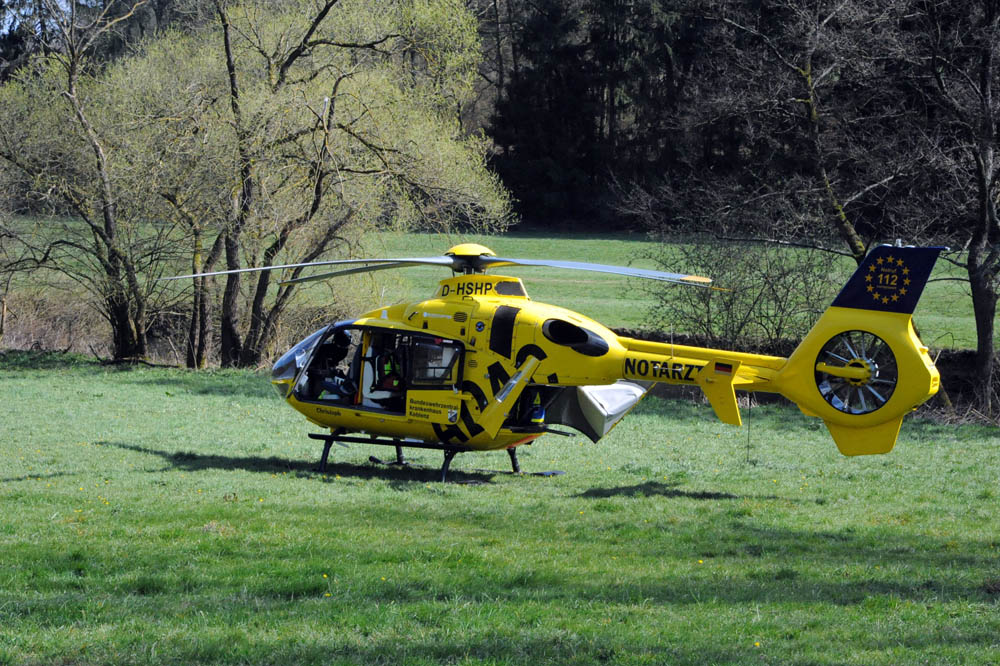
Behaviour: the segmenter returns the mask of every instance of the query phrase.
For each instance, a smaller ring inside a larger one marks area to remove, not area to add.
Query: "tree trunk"
[[[993,388],[992,384],[993,380],[995,360],[994,341],[994,323],[996,314],[997,294],[984,270],[973,270],[971,255],[969,274],[977,336],[975,378],[980,407],[985,414],[992,417]]]
[[[237,270],[241,268],[240,257],[240,236],[248,218],[253,200],[254,182],[251,160],[247,150],[245,129],[242,120],[240,90],[238,82],[235,58],[232,47],[229,21],[220,0],[215,0],[215,6],[223,32],[225,58],[230,90],[230,102],[236,134],[237,149],[239,160],[239,188],[235,202],[235,219],[224,233],[226,270]],[[242,354],[242,344],[240,335],[238,310],[240,273],[230,273],[227,277],[224,293],[220,325],[221,363],[224,367],[235,367],[239,365]]]
[[[804,67],[798,72],[803,82],[806,94],[805,104],[809,138],[812,145],[814,164],[817,175],[822,182],[827,203],[833,215],[833,225],[851,253],[857,264],[860,265],[866,254],[866,248],[852,221],[848,218],[843,206],[835,190],[826,166],[827,153],[824,149],[821,137],[819,105],[812,69],[812,54],[810,53]]]
[[[992,417],[994,358],[994,321],[998,296],[996,288],[997,259],[992,248],[1000,234],[1000,222],[997,217],[997,211],[991,186],[993,181],[994,165],[994,150],[990,147],[983,147],[976,155],[977,179],[978,217],[972,240],[969,246],[968,270],[977,336],[976,363],[976,386],[981,410]]]
[[[131,315],[128,297],[120,290],[107,296],[106,301],[107,313],[112,331],[112,358],[116,361],[121,361],[140,358],[146,355],[145,343],[140,334],[136,329]]]
[[[201,291],[198,317],[199,321],[197,350],[195,355],[196,365],[199,369],[205,368],[207,361],[207,348],[209,344],[212,330],[211,325],[212,303],[210,295],[214,290],[214,278],[207,277],[196,280],[196,288]],[[202,271],[209,272],[213,270],[222,252],[224,243],[224,234],[220,234],[216,237],[205,261],[202,265]]]
[[[199,369],[204,369],[207,363],[206,354],[210,331],[209,327],[210,315],[208,292],[207,283],[208,278],[202,278],[198,286],[201,292],[201,296],[198,302],[198,338],[197,347],[195,355],[195,367]]]
[[[495,31],[495,52],[497,76],[496,93],[498,98],[504,92],[506,83],[504,58],[503,49],[503,41],[504,33],[498,0],[493,0],[493,15]]]
[[[185,358],[185,364],[187,368],[194,369],[198,368],[196,356],[196,352],[198,345],[198,333],[200,326],[201,304],[201,297],[202,295],[199,282],[205,278],[195,278],[194,290],[192,306],[192,310],[190,318],[186,343]]]
[[[242,343],[239,331],[239,315],[238,310],[240,273],[234,273],[226,276],[226,284],[224,290],[220,327],[221,363],[223,367],[238,367],[242,353]],[[239,243],[234,233],[227,231],[225,235],[225,250],[227,271],[240,268],[239,253]]]
[[[192,308],[186,346],[186,367],[194,369],[200,367],[197,356],[197,351],[199,347],[199,333],[202,327],[201,317],[203,312],[202,302],[204,297],[204,282],[206,278],[194,278]],[[192,226],[193,236],[192,273],[197,274],[202,272],[202,233],[199,225],[195,222]]]

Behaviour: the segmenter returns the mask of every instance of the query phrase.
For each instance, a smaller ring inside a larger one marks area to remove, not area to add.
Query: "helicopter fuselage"
[[[319,333],[294,374],[277,366],[272,382],[290,405],[316,424],[335,431],[457,445],[474,450],[503,449],[529,442],[547,431],[539,417],[567,388],[615,385],[622,380],[635,380],[614,389],[616,405],[614,423],[642,398],[650,381],[695,385],[695,374],[706,361],[689,358],[666,359],[661,350],[629,350],[615,333],[595,320],[562,307],[531,301],[519,278],[471,273],[442,280],[433,298],[421,302],[381,307],[353,320],[338,322]],[[342,374],[349,374],[350,395],[333,395],[310,388],[310,375],[319,372],[324,344],[338,333],[353,335],[350,362],[341,364]],[[402,371],[396,397],[390,398],[374,384],[381,383],[379,354],[392,352]],[[448,361],[454,363],[440,382],[428,381],[427,368],[420,364],[427,345],[447,351]],[[608,427],[603,425],[595,438],[605,435]]]

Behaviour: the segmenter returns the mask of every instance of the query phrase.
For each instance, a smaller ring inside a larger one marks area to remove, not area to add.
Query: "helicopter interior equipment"
[[[843,455],[886,453],[894,447],[903,417],[937,392],[940,375],[912,326],[912,314],[941,248],[879,246],[872,250],[789,358],[626,338],[584,315],[529,299],[521,279],[486,273],[489,268],[528,266],[594,271],[707,287],[709,278],[626,267],[563,261],[501,258],[480,244],[461,244],[439,257],[342,260],[247,269],[240,272],[322,266],[356,266],[283,282],[288,284],[406,266],[435,265],[453,270],[428,300],[377,308],[354,319],[329,324],[296,344],[273,365],[271,381],[279,395],[311,422],[329,432],[308,435],[325,443],[319,469],[325,470],[332,443],[359,443],[395,446],[397,463],[404,464],[403,447],[443,450],[442,480],[446,479],[452,459],[460,452],[507,449],[514,472],[520,471],[515,449],[548,433],[571,434],[554,426],[568,427],[598,442],[659,382],[700,387],[721,422],[742,425],[735,391],[781,393],[807,414],[822,419]]]

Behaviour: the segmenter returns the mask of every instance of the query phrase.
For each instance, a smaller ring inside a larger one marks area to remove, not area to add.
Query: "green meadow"
[[[73,354],[0,352],[0,664],[794,664],[993,664],[1000,652],[1000,446],[996,427],[936,423],[922,410],[906,420],[897,448],[886,456],[843,458],[820,423],[780,404],[744,408],[744,428],[720,425],[708,405],[649,397],[602,442],[550,435],[519,451],[524,475],[511,475],[506,453],[462,454],[455,459],[448,484],[437,483],[441,453],[411,450],[407,469],[377,464],[369,456],[393,459],[391,448],[335,445],[326,475],[316,471],[322,445],[306,435],[317,430],[278,400],[264,373],[108,366]],[[430,256],[461,242],[480,242],[503,256],[655,266],[644,258],[655,246],[643,237],[515,233],[494,238],[384,233],[366,238],[369,256]],[[614,327],[639,327],[656,300],[638,282],[617,276],[532,268],[510,268],[536,300],[568,306]],[[930,347],[970,348],[975,342],[970,302],[957,270],[940,261],[914,319]],[[423,267],[350,278],[374,290],[380,304],[427,298],[443,275],[439,268]],[[313,303],[332,293],[320,283],[305,295]]]
[[[316,472],[321,445],[305,436],[314,429],[279,401],[262,373],[110,367],[73,355],[8,352],[0,357],[0,404],[4,405],[0,462],[0,664],[926,664],[993,664],[1000,652],[1000,535],[998,531],[1000,445],[995,427],[937,424],[918,413],[907,419],[895,451],[881,457],[843,458],[819,422],[780,405],[745,408],[743,429],[719,424],[706,405],[649,397],[602,442],[550,435],[521,451],[522,475],[510,475],[506,454],[460,454],[447,484],[435,483],[441,454],[414,451],[410,469],[370,463],[369,455],[391,458],[391,448],[334,447],[327,475]],[[560,469],[555,477],[531,473]]]

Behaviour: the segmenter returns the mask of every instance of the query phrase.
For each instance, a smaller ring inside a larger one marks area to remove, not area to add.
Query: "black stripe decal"
[[[484,410],[488,404],[488,399],[484,391],[476,383],[469,380],[467,380],[462,383],[462,390],[471,394],[476,401],[480,411]]]
[[[491,385],[491,390],[494,396],[498,393],[509,380],[510,376],[501,364],[500,362],[496,362],[488,367],[488,373]]]
[[[535,357],[540,361],[547,359],[547,355],[542,348],[534,344],[526,344],[520,348],[517,354],[515,362],[515,367],[520,367],[529,355]]]
[[[466,428],[469,433],[469,437],[473,438],[484,431],[485,429],[475,422],[475,420],[466,406],[466,405],[463,401],[461,409],[461,419]]]
[[[490,351],[510,359],[512,351],[512,342],[516,317],[521,308],[507,306],[498,306],[492,321],[489,345]]]
[[[448,426],[447,428],[442,428],[441,425],[434,423],[432,426],[434,431],[440,442],[447,444],[451,444],[450,439],[454,438],[460,443],[465,443],[469,439],[461,430],[457,425]]]

